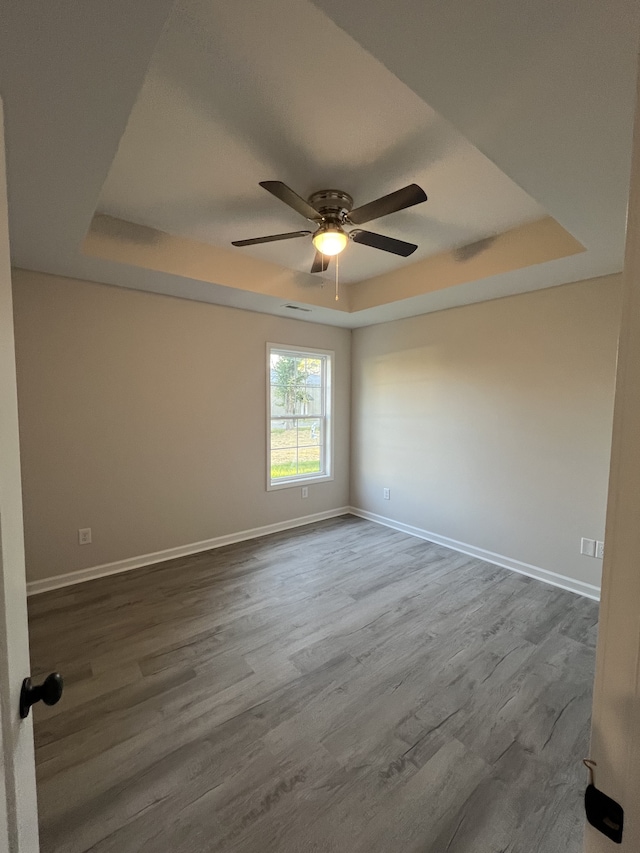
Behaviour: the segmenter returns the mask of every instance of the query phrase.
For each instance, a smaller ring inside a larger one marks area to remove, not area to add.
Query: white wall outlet
[[[309,494],[309,487],[305,486],[301,488],[301,495],[303,499],[304,499],[308,498]]]
[[[78,530],[78,541],[79,545],[91,544],[92,540],[92,533],[91,528],[84,528]]]
[[[388,500],[390,500],[390,488],[384,488],[383,491],[383,499]]]
[[[599,559],[603,559],[604,555],[604,541],[596,540],[595,553],[595,557]]]
[[[581,538],[581,546],[580,553],[587,556],[594,557],[596,556],[596,540],[585,538]]]

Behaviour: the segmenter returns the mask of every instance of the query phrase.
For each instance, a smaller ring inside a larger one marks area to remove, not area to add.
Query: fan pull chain
[[[336,270],[335,291],[335,301],[339,301],[339,253],[336,257]]]

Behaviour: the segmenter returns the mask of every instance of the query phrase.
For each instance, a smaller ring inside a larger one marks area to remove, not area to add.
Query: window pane
[[[307,386],[307,414],[311,414],[322,415],[322,390],[319,386],[315,388]]]
[[[296,420],[289,420],[283,421],[275,420],[271,422],[271,447],[272,451],[288,448],[296,448],[298,443],[296,424]]]
[[[309,358],[305,360],[307,365],[305,367],[308,377],[316,377],[320,378],[321,370],[322,360],[318,358]]]
[[[289,389],[291,399],[292,413],[305,415],[307,397],[306,392],[306,385],[296,384]]]
[[[321,414],[323,359],[298,357],[272,354],[270,375],[271,393],[271,415],[275,417],[284,414],[294,415]]]
[[[321,405],[322,390],[319,388],[313,388],[306,385],[294,385],[282,393],[278,386],[278,394],[272,392],[272,405],[271,412],[272,416],[276,417],[283,414],[306,416],[312,414],[322,414]],[[285,402],[284,409],[280,403],[281,400]],[[274,408],[274,401],[276,405]]]
[[[293,414],[294,412],[288,409],[287,403],[288,401],[286,391],[279,386],[271,386],[271,417],[277,417],[283,415]]]
[[[292,383],[288,386],[284,385],[272,385],[271,394],[271,412],[272,416],[276,416],[285,414],[290,415],[301,413],[298,407],[298,402],[302,396],[298,385]]]
[[[272,353],[270,367],[271,401],[271,409],[272,415],[283,414],[294,414],[296,401],[296,386],[305,380],[300,377],[300,367],[305,361],[295,357],[276,354]]]
[[[309,447],[301,447],[298,452],[298,473],[303,474],[321,473],[321,447],[307,446]]]
[[[297,462],[297,448],[290,448],[282,450],[273,450],[271,456],[271,478],[274,479],[292,476],[298,473]]]
[[[309,446],[317,446],[322,443],[321,438],[321,419],[300,419],[298,422],[298,443],[300,447]]]

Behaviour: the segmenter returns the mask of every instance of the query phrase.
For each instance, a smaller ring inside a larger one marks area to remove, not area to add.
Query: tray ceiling
[[[399,0],[390,19],[386,2],[281,0],[232,4],[219,0],[112,2],[89,0],[80,7],[70,0],[55,5],[38,2],[8,8],[0,38],[0,79],[6,108],[12,250],[15,264],[55,273],[281,314],[284,299],[313,307],[306,319],[355,326],[618,271],[622,265],[639,14],[632,0],[586,1],[571,9],[537,0],[514,16],[512,4]],[[360,204],[414,181],[430,196],[426,204],[371,222],[367,228],[419,244],[418,252],[406,260],[351,243],[340,260],[345,299],[338,307],[308,271],[313,253],[306,239],[234,250],[230,240],[304,228],[304,221],[257,186],[260,180],[283,180],[304,196],[328,186],[344,189]]]

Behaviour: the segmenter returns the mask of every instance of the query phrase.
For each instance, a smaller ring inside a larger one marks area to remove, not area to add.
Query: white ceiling
[[[1,0],[3,25],[0,31],[0,91],[5,102],[12,253],[16,265],[77,277],[286,315],[280,299],[81,255],[79,247],[96,210],[218,245],[237,239],[305,227],[304,221],[257,186],[258,180],[281,179],[302,194],[336,184],[362,202],[416,180],[430,195],[427,204],[370,224],[368,228],[419,243],[423,256],[470,241],[548,212],[585,246],[585,253],[352,314],[316,307],[305,319],[356,326],[619,271],[622,267],[639,15],[636,0],[585,0],[570,4],[539,0],[516,4],[509,0],[398,0],[393,4],[379,0],[280,0],[234,4],[219,0],[173,3],[168,0],[61,0],[57,3]],[[358,280],[389,270],[396,260],[372,249],[350,245],[341,267],[342,279]],[[311,254],[302,241],[236,251],[305,271]]]
[[[428,192],[429,202],[364,227],[420,245],[409,260],[352,243],[340,260],[340,279],[344,283],[366,279],[544,216],[546,211],[368,52],[306,0],[272,0],[268,3],[229,3],[222,0],[181,0],[165,28],[100,197],[99,212],[211,244],[229,247],[232,240],[309,228],[309,223],[258,186],[260,180],[281,179],[305,197],[322,188],[342,188],[354,197],[356,206],[415,181]],[[310,237],[235,250],[308,273],[314,255]]]

